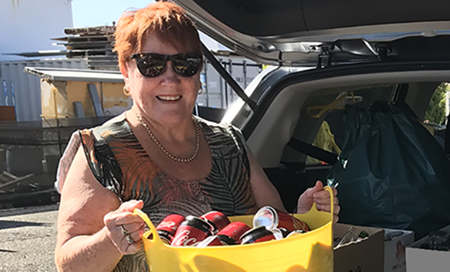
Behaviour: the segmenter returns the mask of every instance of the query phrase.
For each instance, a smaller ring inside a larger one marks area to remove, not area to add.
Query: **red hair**
[[[145,41],[151,34],[155,34],[162,42],[169,44],[182,53],[202,53],[201,44],[198,32],[193,22],[188,18],[184,9],[175,4],[168,2],[155,2],[141,9],[124,12],[118,21],[115,32],[115,42],[114,49],[118,55],[119,66],[123,68],[133,54],[141,51]]]

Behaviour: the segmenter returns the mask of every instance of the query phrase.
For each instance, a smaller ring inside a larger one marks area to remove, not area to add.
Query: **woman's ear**
[[[125,85],[126,86],[127,86],[129,79],[129,72],[128,74],[129,69],[128,62],[125,62],[124,65],[120,65],[120,71],[122,74],[124,79]]]

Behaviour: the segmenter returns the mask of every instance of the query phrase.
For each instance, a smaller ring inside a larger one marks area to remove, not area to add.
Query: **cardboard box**
[[[369,234],[369,238],[357,242],[353,242],[347,245],[334,250],[334,272],[378,272],[383,271],[384,265],[384,229],[356,226],[354,226],[359,232],[363,230]],[[334,239],[342,237],[351,225],[341,224],[338,223],[333,225],[333,233]]]
[[[414,232],[407,230],[384,229],[385,233],[384,266],[384,272],[406,272],[406,264],[405,251],[406,247],[414,242]]]
[[[12,106],[0,106],[0,121],[15,121],[16,119],[15,112],[15,108]]]
[[[439,272],[446,272],[450,271],[450,251],[439,251],[424,249],[421,248],[421,244],[428,243],[429,237],[427,236],[415,242],[406,248],[406,260],[407,272],[422,272],[426,271]],[[450,234],[450,225],[441,229]]]

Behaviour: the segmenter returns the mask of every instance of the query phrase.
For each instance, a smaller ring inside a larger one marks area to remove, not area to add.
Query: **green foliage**
[[[425,120],[427,120],[432,123],[439,124],[444,124],[444,123],[446,119],[446,101],[447,83],[443,82],[445,83],[440,84],[435,91],[430,101],[428,110],[426,111],[425,116]]]

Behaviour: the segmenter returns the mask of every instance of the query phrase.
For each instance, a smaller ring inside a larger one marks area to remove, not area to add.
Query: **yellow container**
[[[312,230],[304,234],[283,239],[244,245],[224,246],[212,246],[204,248],[188,247],[171,247],[162,242],[154,226],[146,214],[139,210],[134,210],[149,226],[150,230],[143,235],[143,243],[150,271],[213,272],[241,272],[245,271],[252,272],[298,272],[303,271],[318,272],[333,271],[332,227],[333,213],[317,211],[315,204],[307,214],[294,214],[294,216],[307,223]],[[253,215],[229,217],[230,221],[240,221],[252,226]],[[330,194],[332,203],[334,203],[331,187],[324,187]]]

